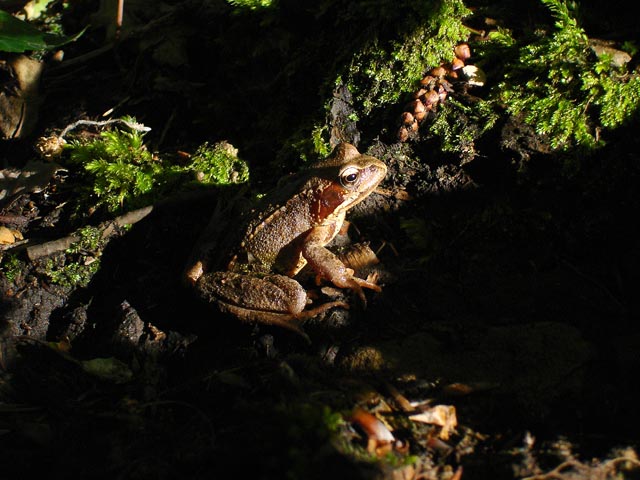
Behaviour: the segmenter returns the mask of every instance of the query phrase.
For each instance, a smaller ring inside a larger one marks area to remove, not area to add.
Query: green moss
[[[53,283],[65,287],[75,288],[78,287],[85,287],[91,280],[99,268],[100,262],[97,260],[87,265],[76,262],[64,263],[61,266],[51,259],[46,259],[43,266],[42,273]]]
[[[468,107],[450,96],[447,102],[441,105],[438,112],[433,121],[428,127],[430,132],[440,138],[440,151],[458,154],[462,160],[472,160],[476,155],[475,142],[495,125],[499,117],[494,102],[481,100]]]
[[[611,58],[605,55],[598,59],[592,51],[586,33],[579,27],[566,2],[562,0],[541,0],[551,11],[555,19],[555,29],[552,33],[540,32],[534,40],[520,48],[518,57],[499,85],[499,96],[511,115],[523,115],[526,121],[535,126],[537,133],[548,136],[552,149],[565,150],[575,146],[593,148],[600,144],[599,131],[603,128],[611,129],[620,125],[632,116],[640,105],[640,77],[637,71],[628,72],[626,66],[619,67],[612,64]]]
[[[314,477],[310,460],[314,453],[326,446],[336,434],[339,426],[343,424],[342,416],[338,413],[333,411],[329,406],[307,403],[291,404],[281,407],[283,414],[288,418],[286,436],[289,447],[287,451],[287,461],[288,469],[286,478],[307,478]]]
[[[192,157],[188,170],[196,173],[200,182],[209,185],[225,185],[235,183],[243,183],[249,180],[249,169],[247,163],[237,157],[237,149],[226,142],[221,142],[211,146],[206,142],[200,146]]]
[[[102,231],[96,227],[86,226],[77,231],[80,238],[77,242],[73,243],[72,246],[67,249],[67,253],[74,254],[82,254],[86,252],[98,252],[104,245],[102,237]]]
[[[67,287],[84,287],[89,283],[100,266],[100,258],[104,244],[102,233],[98,228],[88,226],[76,231],[79,239],[75,242],[65,251],[65,255],[57,258],[47,258],[43,263],[40,270],[52,283]]]
[[[10,282],[14,282],[17,279],[24,268],[24,263],[20,261],[17,255],[13,254],[8,254],[1,257],[0,266],[0,271]]]
[[[193,183],[194,173],[200,184],[223,185],[248,181],[249,174],[248,165],[237,157],[237,150],[224,141],[211,146],[207,142],[197,149],[188,165],[176,165],[149,151],[144,142],[144,134],[139,131],[115,129],[101,132],[99,137],[90,141],[84,140],[74,141],[65,147],[69,158],[68,163],[70,167],[78,167],[81,184],[79,188],[78,204],[85,208],[87,204],[97,209],[103,208],[110,212],[117,212],[148,205]],[[135,124],[135,119],[125,119],[131,124]]]
[[[396,20],[395,26],[397,30],[387,37],[384,36],[384,27],[380,26],[380,35],[371,42],[361,51],[355,54],[346,72],[343,76],[356,100],[358,109],[365,115],[386,104],[396,103],[402,94],[413,91],[420,78],[431,68],[452,60],[455,45],[467,39],[469,33],[462,23],[463,19],[471,13],[460,0],[442,0],[435,2],[413,2],[399,6],[394,2],[379,2],[382,9],[389,7],[390,19],[402,14],[402,21]]]
[[[326,157],[331,153],[331,149],[330,144],[327,138],[329,134],[327,125],[316,125],[312,131],[311,138],[312,136],[313,152],[321,157]]]
[[[235,7],[236,11],[249,10],[258,10],[267,8],[271,7],[275,3],[274,0],[227,0],[227,3]]]
[[[507,115],[518,117],[534,126],[535,131],[555,150],[568,150],[572,148],[593,149],[604,143],[600,135],[607,130],[618,127],[635,115],[640,105],[640,75],[637,70],[630,72],[626,66],[616,66],[609,55],[596,56],[585,32],[578,24],[572,11],[564,0],[540,0],[549,9],[555,22],[548,31],[538,30],[517,40],[507,28],[499,28],[489,33],[484,41],[471,44],[476,65],[487,71],[489,91],[482,100],[470,102],[454,93],[439,107],[437,115],[428,126],[428,132],[439,138],[441,151],[458,154],[463,162],[476,156],[475,142],[495,126],[498,119]],[[633,52],[634,46],[627,43],[625,48]]]
[[[82,189],[83,197],[97,208],[103,207],[112,212],[147,203],[152,190],[161,180],[165,173],[162,163],[145,146],[143,140],[144,133],[116,129],[101,132],[99,138],[91,141],[73,141],[66,148],[69,153],[69,162],[73,165],[81,166],[84,172]]]

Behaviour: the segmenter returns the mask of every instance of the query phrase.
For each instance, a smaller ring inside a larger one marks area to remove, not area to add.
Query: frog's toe
[[[354,277],[354,279],[360,286],[360,287],[369,289],[377,292],[381,292],[383,290],[382,289],[378,284],[373,281],[361,279],[357,277]]]
[[[341,308],[349,309],[349,304],[343,301],[333,301],[324,303],[314,308],[301,311],[301,312],[296,315],[296,318],[303,321],[317,316],[323,313],[332,308],[338,307]]]

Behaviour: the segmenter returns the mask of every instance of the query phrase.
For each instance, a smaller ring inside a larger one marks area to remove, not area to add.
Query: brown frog
[[[345,302],[328,302],[312,308],[305,309],[310,302],[302,285],[292,278],[307,264],[320,277],[339,287],[353,290],[365,304],[364,287],[378,292],[381,288],[374,283],[357,277],[326,246],[340,231],[347,211],[372,193],[385,176],[387,169],[384,163],[373,157],[361,154],[352,144],[338,144],[330,156],[298,174],[289,177],[269,195],[264,198],[262,206],[251,213],[240,232],[240,236],[228,250],[205,238],[196,249],[186,272],[187,279],[196,289],[200,297],[217,304],[222,311],[229,312],[245,321],[254,321],[282,326],[302,333],[300,323],[336,306],[346,307]],[[219,264],[215,259],[216,252],[226,255]]]

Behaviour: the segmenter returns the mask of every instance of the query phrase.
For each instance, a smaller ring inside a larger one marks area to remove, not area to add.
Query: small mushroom
[[[350,248],[338,255],[339,259],[349,268],[353,269],[355,271],[360,271],[379,263],[380,261],[374,252],[367,243],[358,243],[350,246]]]
[[[450,93],[454,91],[453,86],[451,83],[444,79],[439,82],[439,87],[441,87],[445,89],[448,93]]]
[[[425,108],[425,111],[417,113],[414,116],[417,122],[421,122],[426,118],[428,110],[432,109],[431,108],[430,104],[429,106]]]
[[[410,103],[411,108],[411,112],[412,110],[414,116],[423,112],[425,112],[425,105],[418,99],[417,99]]]
[[[405,142],[407,141],[409,137],[409,133],[408,129],[404,126],[401,126],[398,131],[397,136],[398,141],[401,142]]]
[[[418,121],[422,121],[426,117],[427,111],[427,109],[425,105],[421,100],[418,99],[411,103],[414,118]]]
[[[434,76],[430,75],[426,75],[421,79],[420,84],[425,87],[432,85],[435,81],[435,80]]]
[[[427,91],[425,88],[421,88],[416,92],[414,93],[413,98],[416,99],[417,99],[424,95]]]
[[[401,116],[401,120],[402,124],[406,125],[410,125],[414,123],[415,119],[413,114],[409,112],[404,112]]]
[[[452,62],[451,66],[451,70],[455,72],[455,71],[460,69],[464,67],[464,61],[459,58],[456,57]]]
[[[457,58],[462,60],[464,61],[471,57],[471,54],[469,45],[465,43],[463,43],[458,45],[454,48],[454,52]]]
[[[428,91],[424,96],[424,101],[425,105],[432,106],[430,105],[437,104],[438,100],[440,99],[437,91],[433,90]]]
[[[440,85],[438,88],[438,92],[439,100],[440,102],[444,102],[446,99],[447,95],[447,91],[443,85]]]
[[[447,71],[444,67],[440,66],[433,68],[430,72],[431,75],[438,78],[444,77],[446,75]]]

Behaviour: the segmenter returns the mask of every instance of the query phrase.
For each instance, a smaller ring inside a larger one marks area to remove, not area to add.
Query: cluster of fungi
[[[464,43],[456,46],[454,50],[455,56],[452,62],[431,69],[420,81],[420,88],[414,93],[412,101],[407,104],[400,118],[400,126],[397,133],[398,141],[405,142],[418,131],[419,126],[428,116],[430,112],[435,112],[438,104],[444,102],[448,94],[453,91],[452,83],[462,78],[462,70],[471,54],[468,44]]]

